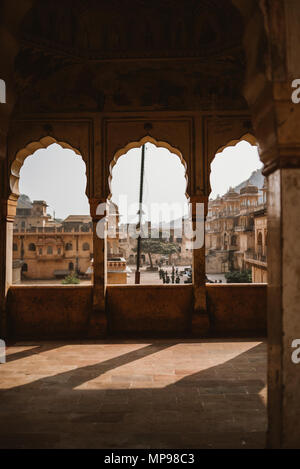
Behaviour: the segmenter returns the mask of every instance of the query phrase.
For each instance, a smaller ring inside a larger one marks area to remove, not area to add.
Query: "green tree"
[[[160,254],[169,256],[169,262],[171,259],[172,254],[178,253],[178,247],[175,243],[166,241],[159,239],[154,239],[149,238],[141,240],[141,252],[148,255],[151,269],[153,269],[153,265],[152,254]],[[137,248],[135,248],[133,252],[137,252]]]
[[[80,280],[79,279],[75,274],[72,273],[65,277],[65,278],[62,282],[62,284],[66,284],[64,285],[71,284],[80,284]]]
[[[225,276],[227,283],[251,283],[252,281],[252,277],[251,270],[245,270],[243,271],[231,271],[226,273]]]

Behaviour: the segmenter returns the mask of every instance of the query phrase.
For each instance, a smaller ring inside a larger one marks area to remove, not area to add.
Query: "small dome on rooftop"
[[[258,192],[258,187],[251,184],[249,180],[248,179],[246,186],[245,186],[240,190],[240,194],[242,195],[249,194],[257,194]]]
[[[225,195],[224,197],[227,199],[229,198],[233,198],[234,196],[234,198],[238,196],[238,194],[231,186],[228,191]]]

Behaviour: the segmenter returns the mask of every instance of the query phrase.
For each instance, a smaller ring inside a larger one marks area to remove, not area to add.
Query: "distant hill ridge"
[[[261,169],[257,169],[256,171],[253,171],[249,179],[248,179],[244,181],[234,188],[235,191],[238,192],[244,187],[246,186],[248,182],[253,185],[258,187],[259,190],[261,190],[264,184],[264,177]]]

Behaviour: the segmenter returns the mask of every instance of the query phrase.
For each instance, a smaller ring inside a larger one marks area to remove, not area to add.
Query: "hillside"
[[[258,189],[261,189],[263,186],[265,177],[262,175],[262,171],[260,168],[252,173],[249,179],[244,181],[234,188],[235,191],[239,193],[240,189],[246,186],[248,182],[253,185],[258,187]]]

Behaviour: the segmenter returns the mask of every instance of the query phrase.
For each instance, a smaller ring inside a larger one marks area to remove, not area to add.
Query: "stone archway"
[[[205,279],[203,274],[204,256],[204,248],[193,249],[194,280],[193,285],[185,285],[175,286],[175,293],[182,291],[183,303],[175,307],[176,297],[169,297],[169,289],[164,285],[155,285],[156,295],[155,302],[153,297],[154,285],[131,285],[125,288],[134,292],[133,296],[126,292],[127,313],[118,306],[118,295],[125,295],[123,286],[107,286],[107,298],[108,312],[111,318],[110,328],[112,332],[117,333],[123,330],[137,332],[138,328],[147,330],[149,318],[146,316],[150,314],[157,319],[151,324],[155,328],[169,327],[171,331],[181,327],[186,331],[190,329],[195,336],[205,335],[209,327],[205,299]],[[163,129],[162,122],[160,122],[159,139],[148,135],[141,137],[139,141],[134,139],[122,147],[117,149],[109,164],[109,183],[112,178],[112,171],[119,158],[133,148],[139,148],[148,141],[157,147],[163,147],[178,157],[185,170],[186,189],[185,193],[187,200],[192,204],[192,218],[195,231],[196,215],[196,207],[198,203],[205,206],[205,198],[194,194],[190,196],[189,189],[194,187],[188,184],[189,168],[179,142],[183,143],[184,148],[189,148],[189,142],[190,134],[177,132],[181,137],[176,136],[176,147],[170,144],[171,139],[163,140]],[[137,317],[133,302],[136,287],[142,304],[148,304],[148,310],[145,315],[140,311]],[[169,136],[174,135],[178,123],[171,121],[173,127],[167,122]],[[189,157],[189,163],[193,166],[195,155],[194,148]],[[127,324],[124,326],[125,315],[129,313]],[[173,310],[177,311],[177,318],[171,314]],[[111,184],[109,184],[110,190],[109,199],[111,196]],[[165,309],[166,303],[168,297],[168,308]],[[128,136],[124,135],[124,139],[129,140]],[[170,326],[164,325],[165,320]],[[163,311],[162,315],[158,312]]]
[[[212,193],[211,192],[211,181],[210,183],[211,167],[213,162],[216,156],[221,153],[227,148],[234,147],[239,144],[239,143],[244,141],[248,143],[253,146],[258,146],[258,143],[256,138],[252,133],[246,132],[248,133],[244,134],[237,138],[233,138],[223,145],[223,144],[217,148],[214,154],[209,155],[208,168],[208,194]],[[258,149],[259,151],[259,146]]]
[[[48,136],[40,139],[41,140],[31,142],[24,148],[18,151],[14,160],[10,168],[10,175],[9,179],[10,189],[10,193],[9,197],[18,197],[19,193],[19,187],[20,171],[27,157],[34,154],[37,150],[42,149],[46,149],[51,145],[56,143],[63,148],[73,150],[78,156],[82,156],[80,152],[69,144],[65,142],[59,141],[52,137]]]
[[[216,155],[223,152],[226,148],[233,147],[234,147],[239,143],[243,141],[245,141],[249,143],[249,144],[253,146],[257,146],[258,144],[257,140],[254,135],[250,133],[246,133],[239,138],[231,140],[223,146],[222,146],[216,151],[215,155]]]
[[[6,235],[6,288],[8,289],[12,284],[12,256],[13,234],[13,225],[16,213],[17,203],[20,195],[19,190],[20,171],[25,161],[29,156],[33,156],[39,149],[46,149],[55,143],[63,149],[71,150],[84,161],[80,151],[72,146],[68,142],[60,141],[50,136],[46,136],[37,141],[33,141],[17,152],[15,158],[10,166],[10,172],[8,180],[9,186],[9,191],[7,200]],[[86,185],[86,196],[87,194],[87,189],[88,185]],[[48,254],[52,254],[53,252],[48,251]],[[87,175],[87,171],[84,172],[85,176]]]
[[[187,191],[188,185],[188,170],[186,161],[183,155],[179,149],[174,147],[169,143],[165,141],[159,141],[149,135],[144,137],[138,141],[134,141],[129,143],[124,147],[116,152],[114,156],[109,165],[109,185],[110,193],[108,199],[112,198],[111,197],[111,188],[112,172],[114,167],[117,163],[119,158],[124,155],[129,151],[135,148],[141,148],[144,144],[148,143],[152,143],[154,145],[158,148],[164,148],[168,150],[171,154],[175,154],[179,159],[184,168],[185,172],[184,176],[186,180],[186,189],[185,194],[188,201],[189,199],[189,195]]]
[[[174,237],[183,239],[187,230],[187,222],[183,222],[186,215],[190,198],[187,191],[188,183],[187,164],[180,150],[165,141],[159,141],[151,136],[146,136],[137,141],[133,141],[117,151],[109,166],[109,185],[110,193],[107,201],[113,200],[119,207],[119,201],[124,200],[122,214],[118,213],[118,221],[120,215],[127,219],[127,223],[123,221],[122,230],[123,241],[128,260],[136,247],[134,239],[138,234],[133,223],[128,223],[131,212],[125,213],[125,201],[129,210],[139,201],[137,191],[140,180],[140,167],[141,147],[145,145],[146,164],[145,179],[149,177],[151,182],[147,184],[148,192],[147,200],[143,199],[144,209],[148,215],[143,218],[142,225],[148,231],[146,236],[158,238],[158,230],[164,230],[161,241],[174,243]],[[149,261],[152,271],[148,276],[146,272],[142,273],[142,285],[158,284],[157,280],[154,275],[153,267],[154,263],[158,264],[157,251],[152,264],[151,252],[149,256]],[[131,184],[134,180],[136,190],[133,194],[128,182],[129,177]],[[153,173],[159,168],[163,168],[157,175],[154,182]],[[171,223],[167,224],[167,218],[170,222],[176,220],[176,232]],[[123,155],[122,167],[117,167],[119,160]],[[130,167],[130,159],[134,164],[129,173],[126,168]],[[190,265],[192,261],[188,255],[186,265]],[[108,245],[112,244],[112,240],[108,238]],[[145,256],[141,253],[140,259],[144,258],[145,264]],[[180,252],[181,247],[177,246],[178,250],[176,254]],[[182,216],[182,221],[180,226],[178,222]],[[176,184],[172,179],[173,174],[176,180]],[[122,188],[122,193],[119,192],[118,186]],[[166,149],[160,154],[159,149]],[[134,168],[138,168],[136,174]],[[171,199],[169,193],[173,193]],[[132,283],[132,279],[126,282]],[[114,173],[115,168],[118,174]]]

